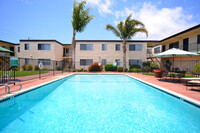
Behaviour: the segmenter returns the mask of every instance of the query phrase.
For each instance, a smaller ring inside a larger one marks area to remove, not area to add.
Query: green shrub
[[[200,63],[197,63],[194,68],[194,72],[197,74],[199,74],[200,72]]]
[[[150,72],[151,70],[150,66],[144,66],[142,69],[143,72]]]
[[[143,67],[147,66],[151,67],[150,66],[151,63],[147,61],[145,62],[143,62],[142,66],[143,64]]]
[[[34,71],[39,71],[40,69],[38,65],[35,65],[34,67]]]
[[[119,72],[123,72],[124,68],[122,67],[118,67],[117,70]],[[124,72],[127,72],[128,70],[126,67]]]
[[[60,67],[56,67],[57,72],[58,71],[62,70],[62,68]]]
[[[103,64],[100,65],[100,67],[98,62],[96,62],[94,63],[88,67],[89,72],[95,72],[102,71],[103,68]]]
[[[134,64],[130,66],[130,69],[134,68],[138,68],[141,69],[141,66],[139,65]]]
[[[81,68],[80,71],[83,72],[85,71],[84,68]]]
[[[32,71],[33,70],[33,66],[34,65],[30,64],[28,65],[27,66],[27,71]]]
[[[123,67],[118,67],[117,70],[119,72],[123,72]]]
[[[159,68],[158,64],[154,63],[151,63],[150,66],[152,72],[153,70],[154,69],[158,69]]]
[[[22,70],[25,71],[27,70],[27,65],[25,64],[23,65],[22,66]]]
[[[133,68],[128,71],[130,72],[141,72],[141,69],[137,68],[139,69],[135,68]]]
[[[113,64],[106,64],[105,66],[105,70],[108,71],[117,71],[117,66],[113,66]]]
[[[15,71],[20,71],[20,68],[18,67],[13,67],[12,70],[13,72],[15,68]]]
[[[125,72],[128,72],[128,70],[129,69],[125,68]]]

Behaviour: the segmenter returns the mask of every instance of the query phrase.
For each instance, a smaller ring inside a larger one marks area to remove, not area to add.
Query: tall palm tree
[[[126,18],[125,22],[121,21],[117,26],[117,28],[113,27],[115,26],[109,25],[111,24],[106,25],[106,29],[113,32],[114,34],[122,40],[123,40],[123,64],[124,70],[125,72],[126,64],[126,50],[127,52],[126,46],[127,40],[130,39],[138,33],[140,32],[142,33],[146,33],[146,36],[148,36],[148,32],[143,23],[137,20],[133,19],[131,19],[131,14]]]
[[[73,35],[72,41],[72,45],[73,53],[72,51],[73,65],[74,70],[75,68],[75,54],[76,42],[75,37],[77,32],[83,32],[86,27],[86,26],[94,16],[90,16],[89,13],[89,8],[85,9],[84,8],[86,4],[86,1],[78,2],[75,0],[74,3],[73,12],[72,19]]]

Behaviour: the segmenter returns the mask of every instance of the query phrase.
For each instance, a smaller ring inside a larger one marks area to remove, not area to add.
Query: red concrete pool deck
[[[144,75],[141,73],[127,73],[109,72],[92,73],[84,72],[69,73],[65,72],[67,73],[59,74],[54,76],[50,76],[39,79],[37,79],[21,82],[22,86],[23,86],[21,91],[11,92],[8,94],[0,95],[0,99],[4,98],[13,94],[15,94],[22,91],[26,90],[35,86],[41,85],[42,84],[47,83],[54,80],[59,79],[65,76],[73,74],[125,74],[142,80],[150,83],[164,88],[168,90],[170,90],[183,95],[190,98],[194,99],[198,101],[200,101],[200,89],[192,89],[186,90],[186,86],[183,84],[179,83],[167,82],[163,80],[160,80],[160,78],[157,78],[153,76]],[[16,90],[20,87],[16,85],[12,85],[10,86],[11,90]],[[2,94],[4,91],[4,87],[1,87],[0,89],[0,93]]]

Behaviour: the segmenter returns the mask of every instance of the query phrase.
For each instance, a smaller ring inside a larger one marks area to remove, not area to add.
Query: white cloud
[[[98,7],[97,8],[100,14],[104,14],[102,13],[109,14],[113,14],[112,10],[110,9],[112,5],[113,2],[110,0],[86,0],[87,4],[88,4],[94,7]]]
[[[146,27],[149,32],[149,39],[162,39],[169,36],[188,28],[193,26],[197,24],[198,23],[193,22],[191,23],[190,21],[192,17],[192,15],[188,15],[184,13],[184,9],[182,7],[170,8],[165,8],[159,9],[154,5],[153,5],[150,3],[143,3],[143,5],[138,9],[130,8],[132,9],[125,8],[124,11],[116,11],[115,14],[116,19],[118,19],[120,17],[128,16],[131,12],[133,18],[142,21],[145,25]],[[145,35],[146,34],[139,34],[134,38],[138,38],[141,39],[146,38]],[[117,21],[115,19],[114,23],[115,25]]]

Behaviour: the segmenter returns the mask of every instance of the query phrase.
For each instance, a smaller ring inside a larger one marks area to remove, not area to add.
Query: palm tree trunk
[[[72,64],[74,70],[75,68],[75,53],[76,45],[75,36],[76,34],[74,30],[73,31],[72,45],[72,50],[73,48],[72,53],[72,60],[73,66]]]
[[[123,40],[123,68],[124,66],[123,72],[125,72],[126,64],[126,40]]]

